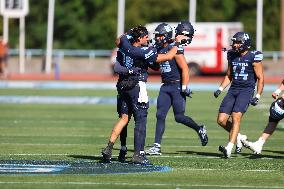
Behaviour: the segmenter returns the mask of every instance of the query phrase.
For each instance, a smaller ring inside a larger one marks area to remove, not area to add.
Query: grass
[[[199,123],[204,123],[207,127],[209,138],[209,142],[206,147],[202,147],[196,133],[192,130],[175,122],[172,111],[169,112],[166,123],[166,130],[163,138],[162,147],[163,156],[148,158],[156,165],[170,166],[173,170],[168,172],[158,173],[138,173],[134,174],[78,175],[0,175],[0,188],[36,188],[49,189],[66,188],[70,189],[91,188],[124,188],[220,188],[284,188],[284,169],[283,158],[284,154],[283,139],[283,130],[278,129],[264,147],[262,156],[254,157],[249,150],[245,149],[238,155],[234,154],[231,159],[222,159],[217,146],[227,144],[228,134],[215,123],[219,105],[223,97],[215,99],[211,92],[196,92],[192,99],[188,99],[186,113]],[[35,104],[0,104],[0,160],[67,160],[71,161],[84,160],[88,157],[96,157],[94,161],[99,161],[100,151],[106,144],[113,125],[117,119],[116,105],[57,105]],[[262,99],[259,107],[250,107],[243,119],[241,127],[241,132],[253,140],[257,140],[266,124],[268,108],[261,109],[261,105],[269,105],[271,101],[268,92]],[[76,96],[104,96],[115,97],[115,91],[95,90],[57,90],[13,89],[0,89],[0,95]],[[146,145],[151,145],[154,139],[156,106],[152,105],[149,110]],[[133,153],[133,120],[128,128],[128,161]],[[119,143],[116,143],[114,152],[114,156],[118,155]],[[157,97],[157,91],[150,91],[150,97]],[[283,126],[280,121],[279,126]]]

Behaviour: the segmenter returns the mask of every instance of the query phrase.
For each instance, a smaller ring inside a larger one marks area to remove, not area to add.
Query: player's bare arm
[[[255,74],[257,78],[257,94],[261,95],[263,91],[264,85],[264,77],[262,63],[260,62],[256,62],[258,63],[253,63]]]
[[[231,65],[228,65],[228,68],[225,76],[222,82],[221,83],[220,87],[222,87],[224,89],[230,84],[232,80],[231,71]]]
[[[279,94],[283,91],[284,91],[284,78],[283,80],[279,87],[278,86],[278,90],[277,88],[272,94],[272,96],[274,99],[278,98]],[[284,99],[284,95],[282,95],[283,100]]]
[[[231,65],[228,65],[227,71],[225,76],[222,82],[221,83],[221,84],[217,90],[213,92],[215,93],[213,93],[215,97],[216,99],[226,87],[230,84],[232,80],[231,71]]]
[[[176,38],[176,42],[177,42],[175,46],[173,46],[173,47],[170,51],[165,54],[158,54],[158,56],[156,62],[159,63],[164,62],[170,60],[174,58],[177,52],[178,48],[177,46],[181,43],[181,41],[186,39],[189,37],[182,35],[178,35]]]
[[[188,66],[186,62],[186,60],[183,54],[177,54],[179,55],[175,55],[175,59],[179,68],[182,70],[182,85],[183,85],[187,86],[189,82],[189,70]]]

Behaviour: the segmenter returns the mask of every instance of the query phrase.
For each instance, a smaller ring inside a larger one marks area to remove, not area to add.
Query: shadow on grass
[[[211,157],[218,157],[222,158],[223,156],[223,154],[221,153],[203,152],[193,151],[176,151],[180,154],[184,154],[197,155]]]
[[[264,152],[269,152],[281,154],[284,154],[284,151],[280,151],[272,150],[261,150]]]
[[[242,153],[238,154],[245,157],[247,157],[249,159],[266,159],[264,158],[268,159],[266,158],[271,159],[284,159],[284,156],[271,155],[261,154],[244,153]],[[268,150],[264,150],[261,152],[270,152],[284,154],[284,152],[274,151]]]
[[[69,155],[66,157],[76,158],[74,159],[89,160],[93,160],[98,162],[96,163],[111,163],[109,162],[105,162],[102,157],[103,156],[96,156],[80,155]],[[115,156],[111,158],[111,162],[119,162],[118,160],[117,156]],[[132,161],[126,161],[124,162],[120,162],[121,163],[129,163]]]
[[[96,156],[81,155],[69,155],[67,156],[73,158],[77,159],[92,160],[102,161],[102,157]]]

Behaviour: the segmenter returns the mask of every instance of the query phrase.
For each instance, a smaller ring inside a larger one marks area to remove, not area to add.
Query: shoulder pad
[[[263,59],[263,53],[259,51],[250,51],[253,55],[254,59],[253,57],[254,62],[261,62]]]

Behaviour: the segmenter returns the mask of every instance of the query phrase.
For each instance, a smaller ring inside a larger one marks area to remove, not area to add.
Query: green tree
[[[117,17],[117,0],[56,0],[54,23],[54,48],[67,49],[110,49],[114,48],[114,41],[116,37]],[[126,0],[125,27],[126,31],[132,27],[142,24],[153,22],[175,22],[188,19],[189,0]],[[197,22],[231,22],[238,21],[243,23],[245,31],[251,34],[252,38],[255,39],[256,31],[256,0],[197,0]],[[46,48],[46,42],[47,23],[48,5],[48,0],[29,0],[30,4],[30,11],[26,18],[26,48]],[[280,22],[280,4],[279,0],[264,0],[263,46],[263,50],[279,50]],[[10,47],[17,48],[19,39],[19,19],[9,19],[9,41]],[[0,30],[4,24],[0,22]]]

